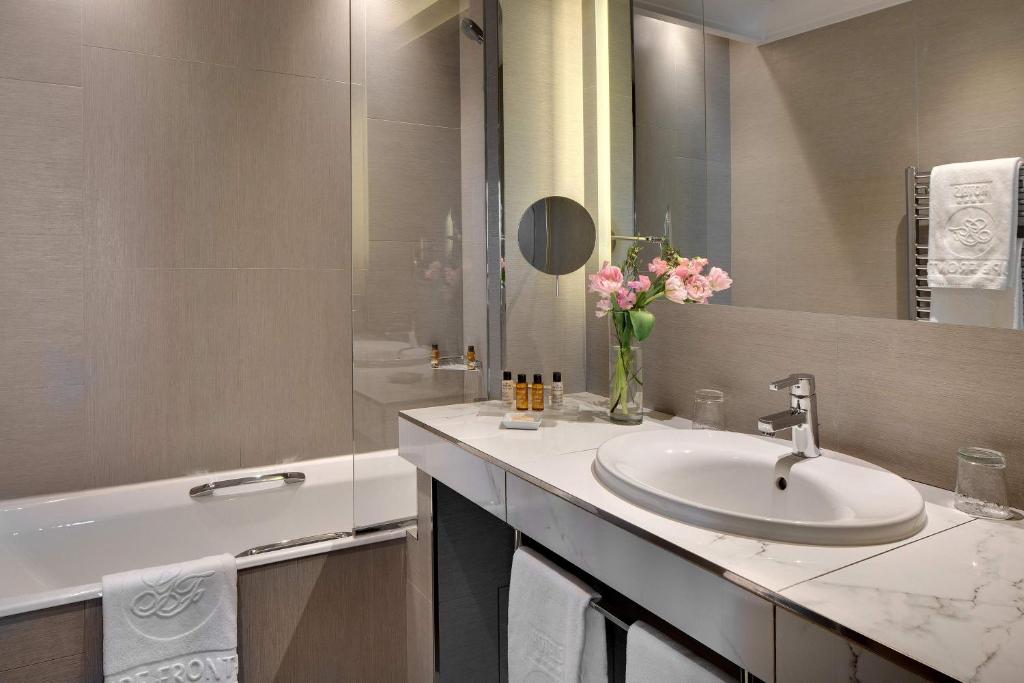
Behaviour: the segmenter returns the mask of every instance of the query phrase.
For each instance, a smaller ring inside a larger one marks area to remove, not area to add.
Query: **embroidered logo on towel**
[[[206,582],[215,572],[184,573],[179,569],[158,569],[142,575],[142,582],[147,586],[133,598],[128,606],[130,621],[138,631],[150,637],[173,638],[189,633],[203,625],[215,612],[221,597],[215,589],[212,593]]]
[[[946,226],[946,231],[953,241],[947,240],[949,250],[962,258],[971,259],[979,258],[987,252],[991,245],[994,235],[991,227],[994,223],[992,216],[985,210],[975,206],[969,206],[956,211],[949,219]]]

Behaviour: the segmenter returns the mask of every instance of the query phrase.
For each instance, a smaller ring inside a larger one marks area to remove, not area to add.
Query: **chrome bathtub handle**
[[[207,483],[191,488],[189,492],[190,497],[200,497],[210,495],[216,490],[232,487],[275,481],[282,481],[286,484],[302,484],[306,478],[305,474],[301,472],[280,472],[262,475],[244,477],[233,479],[216,481]]]

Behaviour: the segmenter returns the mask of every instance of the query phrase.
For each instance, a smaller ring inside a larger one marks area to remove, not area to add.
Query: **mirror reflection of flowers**
[[[615,266],[606,261],[600,271],[589,276],[590,290],[600,295],[595,309],[597,317],[604,317],[610,314],[619,347],[610,383],[610,412],[629,412],[632,400],[629,384],[643,385],[639,368],[635,367],[634,343],[644,341],[653,330],[655,317],[647,308],[661,297],[678,304],[707,303],[716,293],[731,288],[732,280],[726,271],[716,266],[705,271],[709,264],[707,258],[684,258],[670,245],[664,243],[660,257],[653,258],[646,267],[647,273],[641,273],[638,264],[641,245],[632,246],[621,266]]]

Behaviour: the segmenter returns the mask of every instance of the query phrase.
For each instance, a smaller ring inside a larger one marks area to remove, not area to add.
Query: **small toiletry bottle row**
[[[468,345],[465,357],[465,365],[467,370],[476,370],[478,366],[478,362],[474,345]],[[430,363],[432,368],[437,369],[441,367],[442,359],[438,344],[431,344],[431,359]]]
[[[516,382],[512,382],[512,372],[507,370],[503,372],[501,390],[501,401],[505,407],[523,411],[527,410],[540,411],[545,410],[545,388],[542,375],[538,373],[533,375],[533,384],[527,384],[527,375],[522,373],[518,374]],[[561,409],[564,405],[564,388],[560,372],[554,372],[552,384],[550,386],[550,408],[555,409]]]

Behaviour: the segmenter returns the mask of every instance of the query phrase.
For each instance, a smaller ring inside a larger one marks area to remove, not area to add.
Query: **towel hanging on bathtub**
[[[183,563],[108,575],[102,578],[103,644],[105,683],[150,683],[154,681],[173,681],[226,682],[238,680],[236,563],[230,555],[219,555]]]

